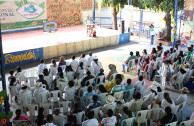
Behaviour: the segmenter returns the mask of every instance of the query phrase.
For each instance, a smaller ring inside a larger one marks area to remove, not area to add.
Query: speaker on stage
[[[124,34],[125,30],[125,28],[124,24],[125,24],[124,20],[120,20],[119,22],[118,29],[120,34]]]

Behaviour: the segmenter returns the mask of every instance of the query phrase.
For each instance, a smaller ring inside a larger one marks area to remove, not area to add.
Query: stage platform
[[[119,37],[121,36],[118,31],[114,30],[97,27],[95,29],[97,33],[97,37],[95,38],[87,37],[85,25],[77,25],[79,26],[75,26],[59,28],[57,31],[49,33],[43,32],[43,30],[29,31],[12,33],[2,34],[3,48],[5,59],[5,63],[6,67],[8,67],[18,65],[25,63],[32,62],[38,60],[42,58],[47,59],[63,55],[76,53],[93,49],[103,47],[119,44],[119,42],[125,41],[129,41],[128,35],[126,39],[126,37]]]

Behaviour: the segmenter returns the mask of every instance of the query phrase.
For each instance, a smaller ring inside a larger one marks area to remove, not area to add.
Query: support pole
[[[93,0],[93,19],[95,22],[95,0]]]
[[[177,17],[178,9],[178,0],[175,0],[175,10],[174,17],[176,25],[175,28],[177,29],[177,25],[178,21]],[[176,43],[176,36],[174,39],[174,42],[172,43],[172,47],[173,49]],[[175,32],[175,36],[177,34],[177,30]]]
[[[128,0],[128,5],[131,5],[131,0]]]

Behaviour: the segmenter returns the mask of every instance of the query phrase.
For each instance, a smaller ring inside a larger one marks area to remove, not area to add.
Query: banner
[[[46,0],[0,0],[0,17],[2,25],[2,30],[18,29],[19,28],[33,27],[42,26],[44,20],[45,22],[47,18],[46,5]]]
[[[6,68],[20,65],[32,62],[39,61],[41,59],[43,59],[43,48],[39,48],[35,49],[32,49],[23,51],[15,52],[4,54],[5,64],[5,66]]]

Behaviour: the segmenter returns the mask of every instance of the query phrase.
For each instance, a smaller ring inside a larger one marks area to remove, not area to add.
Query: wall
[[[48,21],[57,21],[58,25],[58,27],[66,26],[70,26],[82,24],[81,12],[80,11],[81,7],[80,0],[47,0],[47,15]]]

